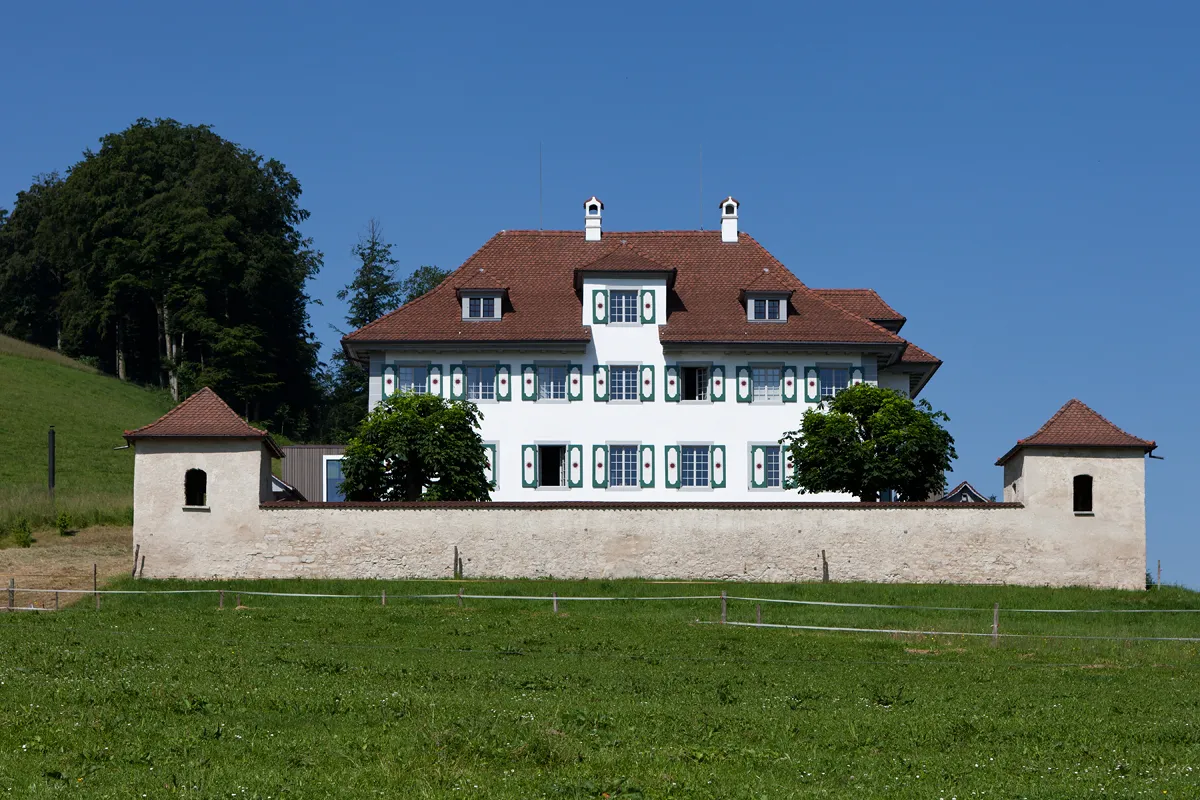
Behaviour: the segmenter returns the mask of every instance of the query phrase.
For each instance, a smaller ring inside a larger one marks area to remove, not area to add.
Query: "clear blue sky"
[[[319,9],[300,3],[95,4],[21,3],[6,10],[0,34],[6,76],[0,133],[0,205],[7,206],[35,173],[66,168],[100,137],[144,116],[207,124],[233,141],[283,161],[303,184],[308,233],[325,254],[325,270],[312,287],[314,327],[329,348],[344,311],[333,293],[350,278],[350,248],[369,217],[381,219],[405,271],[425,262],[455,268],[497,230],[538,226],[538,142],[544,149],[545,227],[582,229],[582,201],[593,192],[606,202],[606,229],[690,228],[718,226],[717,201],[730,192],[742,201],[742,225],[812,287],[873,287],[910,319],[903,334],[946,362],[923,396],[950,414],[960,457],[952,480],[967,478],[987,494],[1001,491],[1001,470],[991,465],[1018,437],[1029,435],[1065,401],[1076,396],[1136,435],[1158,440],[1163,461],[1148,461],[1149,565],[1162,558],[1164,579],[1200,588],[1200,546],[1192,493],[1198,470],[1196,272],[1200,267],[1200,6],[1194,3],[1008,2],[981,9],[974,3],[688,3],[658,10],[648,3],[464,4],[342,3]]]

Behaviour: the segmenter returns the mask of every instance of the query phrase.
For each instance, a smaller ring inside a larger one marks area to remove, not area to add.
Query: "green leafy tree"
[[[876,501],[882,490],[895,490],[902,501],[923,501],[936,492],[945,492],[946,474],[956,456],[953,439],[940,423],[950,420],[944,412],[936,411],[924,399],[916,403],[895,391],[866,384],[859,384],[838,393],[828,404],[828,410],[809,409],[804,414],[800,429],[786,434],[780,441],[789,452],[795,468],[794,487],[807,492],[846,492],[864,501]]]
[[[485,473],[488,455],[479,433],[480,414],[473,402],[449,401],[433,395],[400,392],[387,398],[367,415],[354,438],[348,443],[342,463],[344,492],[350,500],[445,500],[478,501],[489,499],[489,485]]]
[[[406,304],[432,290],[449,276],[450,271],[431,265],[422,265],[417,268],[401,282],[401,305]]]

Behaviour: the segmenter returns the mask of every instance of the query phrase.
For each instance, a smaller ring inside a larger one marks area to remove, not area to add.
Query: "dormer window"
[[[757,293],[747,292],[745,298],[748,322],[777,323],[786,322],[787,310],[787,296],[782,293]]]
[[[484,292],[472,292],[468,294],[464,292],[462,298],[462,318],[466,320],[483,321],[501,319],[501,296]]]
[[[754,307],[753,312],[755,320],[780,320],[780,300],[776,298],[760,298],[754,300]]]

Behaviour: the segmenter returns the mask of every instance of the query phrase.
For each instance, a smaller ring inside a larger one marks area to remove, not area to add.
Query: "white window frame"
[[[326,454],[322,456],[321,479],[321,494],[322,502],[340,502],[338,501],[332,501],[328,499],[328,468],[327,466],[330,461],[342,461],[345,455]]]
[[[853,365],[848,362],[818,362],[816,365],[818,381],[818,401],[832,400],[837,394],[851,386]],[[828,396],[825,392],[826,383],[823,377],[823,372],[827,370],[844,370],[847,376],[846,385],[838,389],[835,388]]]
[[[749,365],[750,373],[750,403],[768,404],[773,405],[783,403],[783,364],[775,361],[770,363],[753,363]],[[778,374],[779,380],[776,386],[776,396],[767,396],[760,399],[756,394],[756,385],[755,375],[758,370],[775,370]]]
[[[479,362],[475,363],[466,363],[462,364],[464,385],[462,398],[471,402],[489,404],[498,402],[498,394],[497,381],[499,365],[495,362]],[[470,394],[471,390],[470,369],[490,368],[492,372],[492,398],[472,398]]]
[[[537,477],[538,484],[534,491],[567,491],[571,490],[569,464],[571,443],[567,441],[535,441],[534,445],[537,449]],[[542,456],[541,450],[545,447],[561,447],[563,451],[563,458],[560,468],[560,476],[561,484],[557,486],[546,486],[541,482]]]
[[[615,441],[606,443],[607,470],[608,490],[621,491],[640,490],[642,477],[641,468],[641,442]],[[628,448],[633,451],[632,475],[633,485],[613,486],[613,466],[614,462],[613,447]]]
[[[746,294],[746,311],[747,321],[758,324],[778,324],[787,322],[787,313],[788,299],[785,294],[775,293]],[[764,302],[764,313],[766,317],[762,319],[756,318],[755,307],[758,302]],[[773,319],[769,317],[772,302],[777,303],[778,318]]]
[[[548,362],[546,363],[535,363],[537,395],[536,402],[543,403],[566,403],[570,402],[569,382],[570,378],[570,365],[565,362]],[[543,387],[547,384],[543,381],[541,369],[560,369],[564,372],[562,385],[563,397],[542,397]]]
[[[608,363],[608,403],[641,403],[642,396],[640,379],[641,363]],[[634,377],[633,385],[635,398],[617,398],[615,390],[616,383],[614,379],[615,371],[621,369],[632,370]]]
[[[712,443],[686,442],[678,444],[679,450],[679,491],[712,491]],[[696,449],[704,452],[706,467],[706,479],[704,485],[688,485],[684,483],[684,473],[685,451],[689,449]]]
[[[711,362],[695,363],[682,362],[677,365],[679,388],[678,398],[680,403],[689,404],[708,404],[713,403],[711,389],[713,366]],[[701,399],[684,399],[684,392],[685,382],[684,375],[687,369],[703,369],[707,373],[704,387],[705,398]]]
[[[632,326],[641,324],[640,307],[640,298],[641,290],[637,288],[608,288],[608,302],[609,308],[608,325],[627,325]],[[633,298],[632,307],[633,320],[617,319],[616,310],[617,306],[614,299],[615,295],[624,295],[631,294]]]
[[[395,379],[395,392],[398,393],[405,390],[401,388],[401,369],[410,369],[415,370],[419,369],[424,371],[424,385],[419,389],[408,390],[413,394],[425,394],[429,393],[429,362],[395,362],[390,365],[394,369]]]
[[[461,316],[464,321],[477,322],[486,322],[497,321],[502,318],[502,295],[491,292],[464,292],[461,299]],[[488,299],[492,300],[493,306],[493,316],[487,317],[482,315],[484,305],[483,301]],[[472,316],[470,312],[471,300],[478,300],[480,304],[480,316]]]

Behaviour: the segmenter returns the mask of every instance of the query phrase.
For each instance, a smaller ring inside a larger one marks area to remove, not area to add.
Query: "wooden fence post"
[[[235,594],[235,611],[242,606],[240,599],[240,593]]]
[[[93,565],[93,591],[96,599],[97,609],[99,606],[99,596],[97,592],[98,588],[98,574],[97,565],[95,562]]]
[[[999,604],[998,602],[994,604],[993,614],[992,635],[991,645],[994,647],[998,645],[999,629]]]
[[[131,574],[131,578],[137,578],[137,573],[138,561],[140,549],[140,543],[135,546],[135,555],[133,561],[133,566]]]
[[[454,579],[461,579],[460,566],[460,559],[457,545],[455,545],[453,552],[452,574]]]
[[[144,571],[145,555],[141,555],[140,565],[138,569],[138,578],[140,579]]]
[[[761,604],[756,604],[756,623],[760,625],[762,624],[762,617]]]
[[[720,622],[724,625],[727,621],[727,598],[726,591],[722,590],[720,599],[721,603]]]
[[[463,589],[460,587],[458,591],[457,599],[459,608],[463,608]]]
[[[224,591],[222,588],[219,592],[219,602],[218,609],[223,611],[224,603]]]
[[[558,613],[558,598],[556,592],[552,592],[553,613],[557,615]]]
[[[824,549],[821,550],[822,570],[822,583],[829,583],[829,572],[828,563],[826,557],[826,553]]]
[[[59,592],[55,591],[54,595],[55,597],[55,611],[59,611]]]
[[[1161,559],[1158,559],[1157,564],[1157,571],[1156,590],[1161,589]]]
[[[386,606],[387,599],[386,598],[386,589],[381,590],[381,606]]]
[[[13,611],[15,590],[15,578],[10,578],[7,596],[7,609],[10,613]]]

